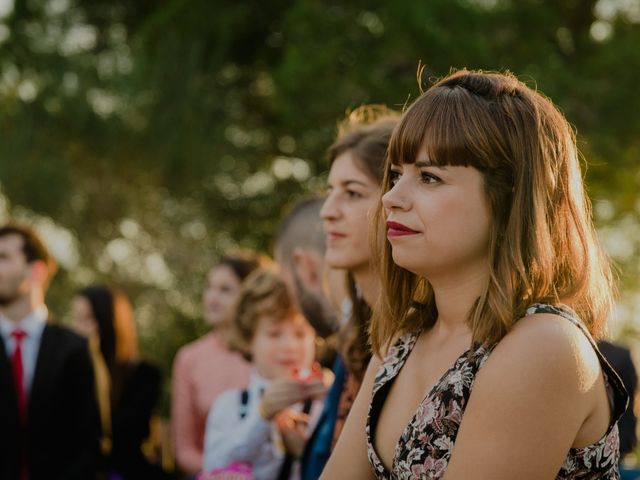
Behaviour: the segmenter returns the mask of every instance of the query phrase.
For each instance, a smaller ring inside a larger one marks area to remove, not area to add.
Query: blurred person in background
[[[99,465],[100,420],[95,395],[93,368],[86,340],[70,330],[53,324],[44,301],[46,290],[56,270],[55,262],[36,233],[28,227],[16,224],[0,226],[0,478],[4,480],[87,480],[96,478]]]
[[[327,343],[333,345],[336,333],[341,326],[342,318],[340,306],[346,298],[346,280],[342,271],[330,269],[324,260],[325,250],[325,239],[320,212],[325,199],[319,197],[313,197],[298,201],[283,218],[279,226],[274,247],[274,257],[294,294],[302,313],[314,328],[318,336],[329,339]],[[301,479],[317,479],[330,455],[339,401],[344,381],[345,369],[341,356],[337,355],[333,362],[332,369],[335,379],[324,400],[324,406],[317,424],[306,445],[301,462],[302,466]]]
[[[368,343],[368,329],[372,313],[371,308],[377,299],[379,288],[379,280],[372,265],[369,231],[380,198],[386,152],[392,132],[399,119],[398,113],[381,105],[364,105],[348,114],[339,125],[337,138],[328,150],[329,164],[327,195],[320,213],[326,235],[326,248],[325,261],[331,267],[348,271],[347,284],[351,307],[344,312],[348,319],[341,331],[338,348],[346,367],[333,434],[333,446],[339,437],[346,417],[357,394],[371,355]]]
[[[177,466],[188,475],[194,475],[202,469],[203,440],[207,415],[216,397],[229,388],[241,388],[247,384],[251,373],[251,365],[237,352],[231,352],[227,344],[232,323],[234,306],[243,280],[260,265],[266,263],[265,259],[254,253],[245,252],[234,256],[225,256],[209,271],[202,297],[204,321],[212,328],[211,332],[181,348],[176,355],[173,368],[171,416],[173,441]]]
[[[598,347],[607,360],[618,374],[623,382],[626,389],[629,394],[629,405],[618,423],[620,438],[620,449],[621,459],[626,455],[632,453],[637,445],[637,436],[636,432],[637,420],[635,412],[635,397],[637,390],[638,381],[637,372],[632,359],[630,349],[601,339],[598,343]]]
[[[253,362],[253,374],[245,388],[229,390],[220,395],[214,403],[208,416],[205,439],[204,468],[206,477],[219,478],[214,475],[238,462],[248,465],[253,471],[253,478],[264,480],[299,479],[299,462],[307,437],[313,429],[322,409],[322,400],[325,390],[321,368],[315,361],[315,332],[298,308],[289,288],[281,276],[274,271],[263,269],[253,273],[242,286],[231,336],[232,345]]]
[[[101,447],[106,459],[105,469],[112,478],[133,479],[157,479],[165,476],[160,466],[148,460],[142,450],[151,433],[150,424],[161,392],[161,374],[157,367],[139,358],[138,342],[133,310],[130,301],[120,290],[100,285],[92,285],[77,291],[72,300],[72,318],[74,331],[88,338],[96,375],[96,388],[103,429]]]
[[[274,258],[281,270],[283,277],[290,287],[301,310],[320,338],[327,338],[336,333],[340,327],[341,319],[336,310],[346,296],[346,283],[342,285],[340,272],[331,271],[324,261],[325,247],[325,236],[319,214],[325,199],[320,197],[310,197],[297,202],[283,218],[280,223],[274,244]]]

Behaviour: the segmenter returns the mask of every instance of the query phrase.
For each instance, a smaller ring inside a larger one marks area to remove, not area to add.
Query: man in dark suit
[[[44,479],[87,480],[96,478],[99,459],[100,424],[95,394],[93,370],[86,341],[68,329],[51,324],[44,301],[44,294],[55,269],[55,263],[36,234],[27,227],[15,224],[0,226],[0,480],[39,480]]]

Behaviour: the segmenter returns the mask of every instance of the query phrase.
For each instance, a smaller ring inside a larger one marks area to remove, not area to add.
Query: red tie
[[[26,390],[24,382],[24,371],[22,355],[22,342],[27,334],[22,330],[14,330],[11,334],[15,341],[15,347],[13,352],[12,361],[13,372],[16,386],[19,412],[23,425],[26,418],[26,408],[27,404],[26,397]]]
[[[23,330],[14,330],[11,334],[15,342],[15,346],[12,357],[12,365],[16,388],[19,412],[22,428],[26,428],[27,401],[25,384],[24,379],[24,369],[22,355],[22,342],[27,335]],[[27,480],[28,478],[26,458],[23,451],[20,468],[20,480]]]

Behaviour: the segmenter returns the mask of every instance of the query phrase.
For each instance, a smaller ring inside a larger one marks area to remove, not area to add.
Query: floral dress
[[[475,377],[493,349],[479,344],[474,345],[460,356],[433,387],[419,406],[414,416],[401,435],[395,449],[391,473],[383,465],[374,448],[374,434],[380,413],[393,381],[404,364],[418,338],[418,334],[403,335],[390,350],[376,376],[366,427],[369,460],[378,479],[413,479],[417,478],[436,479],[442,478],[447,468],[461,421],[473,387]],[[573,312],[564,307],[537,304],[527,309],[527,315],[538,313],[550,313],[562,316],[577,326],[587,336],[599,358],[612,407],[612,421],[606,433],[598,442],[586,447],[570,449],[555,480],[584,479],[618,479],[619,441],[617,422],[626,408],[628,396],[618,376],[599,351],[591,336]]]

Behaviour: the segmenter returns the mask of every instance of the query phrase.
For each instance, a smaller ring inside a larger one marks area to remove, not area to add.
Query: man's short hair
[[[21,237],[23,241],[23,245],[22,250],[25,256],[27,263],[32,263],[36,261],[43,261],[47,266],[49,270],[48,281],[53,277],[57,269],[57,263],[46,247],[40,236],[29,226],[22,224],[11,222],[0,227],[0,238],[12,235],[17,235]]]
[[[285,215],[280,224],[275,242],[275,254],[280,258],[283,263],[290,263],[291,261],[294,249],[300,247],[312,249],[323,255],[325,251],[325,236],[322,226],[322,221],[320,217],[320,211],[324,202],[323,197],[312,197],[300,201],[294,205],[292,209]]]

